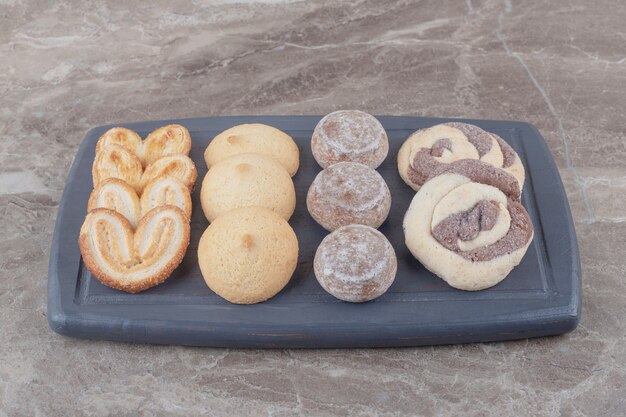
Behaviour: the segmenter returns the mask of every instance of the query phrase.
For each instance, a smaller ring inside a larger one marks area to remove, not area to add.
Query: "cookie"
[[[97,188],[101,182],[109,178],[117,178],[123,180],[127,183],[134,189],[140,193],[142,186],[141,181],[143,173],[143,169],[141,161],[137,155],[130,151],[124,146],[116,144],[109,144],[97,153],[92,168],[92,178],[94,188]]]
[[[487,132],[476,126],[469,124],[457,122],[450,122],[417,131],[406,140],[398,152],[398,171],[403,180],[416,191],[429,179],[448,171],[454,171],[453,165],[459,161],[467,159],[478,160],[502,169],[510,174],[517,180],[518,186],[521,191],[525,178],[525,171],[520,159],[516,152],[501,138],[495,134]]]
[[[307,196],[307,207],[310,214],[321,226],[330,231],[349,224],[361,224],[372,227],[377,228],[385,221],[389,213],[391,205],[391,195],[388,187],[381,175],[373,169],[359,163],[349,162],[342,162],[333,165],[318,174],[309,188]]]
[[[210,169],[203,180],[200,199],[205,215],[211,223],[219,216],[236,208],[248,206],[258,206],[268,208],[277,213],[286,220],[290,218],[295,208],[296,198],[294,185],[287,171],[273,158],[259,154],[247,153],[235,155],[220,162]]]
[[[365,302],[376,298],[384,294],[393,282],[397,271],[397,260],[393,247],[383,234],[373,228],[362,225],[347,225],[339,228],[324,238],[316,252],[314,260],[314,272],[319,283],[327,292],[339,299],[350,302]]]
[[[516,180],[508,173],[487,163],[474,160],[464,160],[465,168],[456,172],[444,173],[425,182],[414,197],[405,216],[403,224],[406,245],[412,254],[429,270],[444,280],[453,287],[464,290],[479,290],[491,287],[503,280],[522,259],[533,238],[533,226],[528,214],[520,202]]]
[[[140,198],[134,189],[124,181],[116,178],[109,178],[103,181],[92,191],[88,203],[88,213],[97,208],[105,208],[113,210],[123,215],[135,229],[141,217],[154,208],[166,205],[172,205],[180,208],[188,218],[191,218],[192,208],[191,196],[187,186],[174,177],[157,177],[146,185]]]
[[[116,211],[125,217],[134,229],[141,217],[141,208],[140,199],[134,188],[124,181],[117,178],[109,178],[100,182],[98,186],[93,189],[88,201],[88,213],[98,208],[105,208]]]
[[[139,192],[142,193],[147,185],[156,178],[165,177],[173,177],[181,182],[192,192],[194,188],[197,177],[197,171],[194,163],[188,156],[181,154],[175,154],[164,156],[158,159],[146,167],[142,175],[139,187]]]
[[[111,145],[116,145],[121,146],[138,157],[144,168],[164,156],[177,154],[188,155],[191,148],[191,138],[188,130],[182,125],[173,124],[161,127],[155,130],[148,135],[143,142],[141,138],[137,133],[127,128],[117,127],[110,129],[99,138],[96,145],[96,154]]]
[[[203,234],[199,242],[198,253],[199,266],[205,281],[209,288],[223,298],[234,304],[252,304],[264,301],[279,293],[289,281],[296,267],[298,258],[298,242],[294,232],[285,219],[268,209],[259,207],[245,207],[232,210],[220,216],[212,222]]]
[[[322,118],[315,128],[311,141],[313,156],[321,167],[326,168],[333,164],[344,161],[360,163],[375,169],[383,162],[388,153],[389,147],[387,135],[381,123],[374,117],[364,112],[353,110],[333,112]]]
[[[115,144],[109,144],[96,154],[92,170],[93,185],[96,189],[103,181],[109,178],[117,178],[123,180],[140,194],[148,183],[158,177],[171,176],[176,178],[182,182],[192,191],[194,187],[197,176],[195,165],[188,156],[181,154],[170,155],[161,157],[143,169],[141,161],[136,155],[123,146]]]
[[[204,153],[204,157],[208,168],[231,156],[242,153],[256,153],[275,158],[287,171],[293,177],[299,168],[299,149],[291,137],[282,131],[271,126],[256,123],[238,125],[224,131],[215,137],[209,144]]]
[[[183,211],[177,207],[165,205],[155,208],[142,217],[135,231],[127,219],[121,213],[105,208],[96,208],[88,213],[79,233],[79,246],[83,261],[91,273],[102,283],[110,287],[132,293],[140,292],[161,283],[167,279],[182,260],[189,244],[190,232],[189,220]]]

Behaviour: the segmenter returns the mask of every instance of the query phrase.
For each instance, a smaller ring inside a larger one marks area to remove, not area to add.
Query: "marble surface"
[[[496,1],[294,1],[266,0],[241,3],[236,0],[127,2],[31,1],[1,0],[0,5],[0,126],[0,227],[0,416],[114,415],[119,416],[259,415],[278,416],[302,415],[579,416],[626,416],[626,209],[626,27],[626,9],[620,0]],[[49,248],[58,204],[75,151],[88,128],[105,123],[181,117],[245,114],[323,114],[339,108],[356,108],[379,114],[527,120],[537,126],[547,140],[565,182],[575,220],[582,258],[584,299],[582,323],[575,331],[563,336],[503,343],[382,350],[286,350],[250,351],[138,345],[77,340],[53,334],[46,321],[46,282]]]

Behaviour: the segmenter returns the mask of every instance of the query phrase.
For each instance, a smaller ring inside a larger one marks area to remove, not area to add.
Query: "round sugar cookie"
[[[219,216],[233,209],[248,206],[257,206],[269,208],[287,220],[291,217],[295,208],[296,198],[294,185],[287,171],[273,158],[259,154],[247,153],[232,156],[218,163],[210,169],[203,180],[200,198],[204,214],[211,223]]]
[[[365,302],[376,298],[384,294],[394,281],[397,269],[397,260],[393,247],[384,235],[376,229],[362,225],[347,225],[334,231],[324,238],[316,252],[314,260],[314,272],[319,283],[329,293],[339,299],[350,302]]]
[[[299,168],[299,149],[291,137],[282,131],[271,126],[256,123],[238,125],[224,131],[216,136],[209,144],[204,153],[204,157],[208,168],[231,156],[242,153],[256,153],[275,158],[287,171],[293,177]]]
[[[353,110],[344,110],[331,113],[321,119],[315,128],[311,141],[312,154],[321,167],[326,168],[335,163],[346,161],[360,163],[375,169],[383,162],[388,153],[389,147],[387,134],[381,123],[374,117],[364,112]]]
[[[270,210],[262,207],[244,207],[229,211],[212,222],[201,237],[198,249],[198,257],[200,269],[206,283],[210,289],[231,303],[240,304],[252,304],[264,301],[279,293],[289,281],[296,267],[298,259],[298,243],[295,233],[286,220]]]
[[[318,174],[309,188],[307,196],[307,207],[311,215],[321,226],[330,231],[349,224],[361,224],[377,228],[384,222],[389,213],[391,205],[391,195],[388,187],[381,175],[373,169],[359,163],[349,162],[343,162],[332,165]]]

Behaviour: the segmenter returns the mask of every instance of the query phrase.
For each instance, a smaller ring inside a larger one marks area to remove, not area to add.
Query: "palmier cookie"
[[[481,290],[495,285],[505,278],[515,266],[520,263],[533,237],[533,226],[527,212],[520,202],[516,180],[509,174],[489,164],[473,160],[465,160],[465,165],[471,167],[452,173],[445,173],[428,180],[415,195],[404,218],[403,226],[406,244],[411,253],[429,270],[444,280],[453,287],[464,290]]]
[[[96,145],[96,155],[108,146],[113,145],[121,146],[138,157],[144,167],[149,165],[164,156],[177,154],[188,155],[191,148],[191,137],[188,130],[182,125],[174,124],[161,127],[151,132],[143,142],[141,138],[135,131],[126,128],[120,127],[111,128],[100,137]]]
[[[394,281],[397,269],[397,260],[393,247],[383,234],[371,227],[362,225],[347,225],[339,228],[325,237],[316,251],[314,262],[314,272],[319,283],[327,292],[341,300],[352,302],[365,302],[383,295]]]
[[[174,177],[157,177],[146,185],[140,198],[134,189],[124,181],[116,178],[109,178],[103,181],[92,191],[88,203],[88,212],[98,208],[107,208],[116,211],[128,219],[134,229],[137,225],[139,219],[153,208],[166,205],[172,205],[181,208],[187,217],[191,218],[192,206],[190,192],[186,185]]]
[[[204,153],[204,158],[208,168],[231,156],[242,153],[256,153],[275,158],[286,170],[293,177],[299,168],[299,149],[291,137],[282,131],[271,126],[256,123],[235,126],[220,133],[210,142]]]
[[[313,156],[321,167],[326,168],[333,164],[344,161],[360,163],[375,169],[383,162],[388,153],[389,147],[387,135],[381,123],[375,117],[360,111],[351,110],[347,111],[337,111],[329,114],[320,120],[312,134],[311,145]]]
[[[148,183],[157,177],[170,176],[175,177],[182,182],[192,191],[197,177],[197,171],[193,162],[188,156],[180,154],[169,155],[159,158],[143,170],[140,159],[133,153],[121,145],[109,144],[96,154],[92,170],[93,185],[96,189],[103,181],[109,178],[118,178],[129,184],[140,195]]]
[[[135,231],[131,224],[121,213],[105,208],[97,208],[88,213],[79,233],[79,246],[82,257],[89,271],[104,285],[131,293],[139,292],[159,284],[166,280],[183,259],[189,243],[190,233],[189,220],[183,211],[177,207],[167,205],[154,208],[141,218]]]
[[[487,132],[476,126],[469,124],[457,122],[451,122],[416,131],[406,140],[400,149],[398,155],[398,171],[403,180],[416,191],[429,179],[446,172],[455,170],[453,165],[458,161],[469,159],[481,161],[503,169],[516,179],[521,190],[523,186],[525,175],[524,168],[518,155],[502,138],[495,134]]]
[[[233,209],[248,206],[258,206],[268,208],[275,212],[286,220],[290,218],[295,208],[296,198],[294,185],[287,171],[273,158],[259,154],[248,153],[235,155],[220,162],[210,169],[203,180],[200,198],[203,210],[208,220],[212,222],[219,216]]]
[[[362,164],[351,162],[341,162],[321,171],[316,177],[308,190],[307,199],[307,207],[310,214],[321,226],[330,231],[349,224],[361,224],[377,228],[385,221],[389,213],[391,205],[391,195],[388,187],[381,175],[376,171]]]
[[[212,222],[201,237],[198,249],[198,259],[201,272],[209,288],[220,296],[232,303],[239,304],[252,304],[264,301],[276,295],[289,281],[296,267],[298,258],[298,242],[294,232],[285,219],[268,209],[260,207],[243,207],[225,213]]]

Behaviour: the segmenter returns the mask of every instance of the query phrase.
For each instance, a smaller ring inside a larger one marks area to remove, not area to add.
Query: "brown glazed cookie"
[[[341,300],[352,302],[365,302],[383,295],[394,281],[397,269],[397,260],[393,247],[383,234],[373,228],[362,225],[349,225],[341,227],[324,238],[317,250],[314,260],[314,272],[319,283],[327,292]]]
[[[336,163],[345,161],[361,163],[375,169],[383,162],[388,153],[389,147],[387,135],[381,123],[375,117],[363,112],[354,110],[333,112],[321,119],[314,130],[311,141],[312,152],[317,162],[324,168]]]
[[[330,231],[349,224],[361,224],[377,228],[387,219],[391,205],[391,195],[388,187],[381,175],[373,169],[359,163],[349,162],[341,162],[321,171],[316,177],[310,187],[307,196],[307,207],[311,215],[321,226]]]

